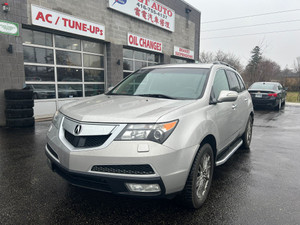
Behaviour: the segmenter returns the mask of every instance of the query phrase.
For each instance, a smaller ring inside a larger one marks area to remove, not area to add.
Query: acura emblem
[[[82,127],[81,125],[76,125],[75,130],[74,128],[74,133],[78,135],[79,134],[80,134]]]

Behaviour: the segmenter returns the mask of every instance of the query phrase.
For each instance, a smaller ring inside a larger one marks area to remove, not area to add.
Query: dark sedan
[[[286,96],[286,90],[280,83],[276,82],[255,82],[250,86],[248,90],[251,95],[254,107],[261,106],[265,106],[273,108],[278,110],[285,104]]]

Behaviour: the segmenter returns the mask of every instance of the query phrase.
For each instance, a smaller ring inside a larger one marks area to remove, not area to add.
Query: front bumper
[[[195,155],[199,147],[198,145],[180,149],[173,149],[164,145],[149,141],[113,141],[109,142],[114,133],[110,136],[107,142],[98,147],[79,148],[72,146],[65,137],[64,124],[58,129],[52,125],[47,134],[48,143],[46,146],[46,152],[51,168],[72,184],[92,189],[124,195],[158,197],[168,196],[183,190]],[[160,192],[132,192],[127,188],[126,183],[143,184],[158,184],[160,188]],[[130,169],[132,165],[134,169]]]
[[[144,197],[165,197],[165,188],[163,183],[160,177],[146,178],[138,178],[121,176],[117,176],[113,177],[108,175],[97,175],[83,172],[73,171],[66,168],[61,165],[55,160],[51,156],[47,150],[46,154],[48,158],[48,164],[51,169],[59,175],[70,183],[76,186],[82,187],[99,191],[111,193],[115,194],[124,195]],[[149,184],[159,184],[161,191],[159,192],[152,192],[144,193],[140,192],[138,193],[134,192],[130,192],[126,186],[126,183]]]

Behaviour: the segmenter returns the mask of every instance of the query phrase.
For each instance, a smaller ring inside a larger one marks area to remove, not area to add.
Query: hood
[[[194,100],[174,100],[170,99],[156,98],[133,96],[98,95],[98,96],[64,105],[60,110],[65,115],[78,121],[112,123],[153,123],[158,122],[159,118],[177,109],[196,101]],[[177,119],[176,117],[171,119]]]

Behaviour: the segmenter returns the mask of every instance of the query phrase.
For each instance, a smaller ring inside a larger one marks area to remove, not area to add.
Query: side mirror
[[[227,91],[223,90],[222,92],[221,90],[219,97],[218,96],[218,101],[219,103],[224,102],[231,102],[236,101],[238,97],[238,93],[235,91]]]

